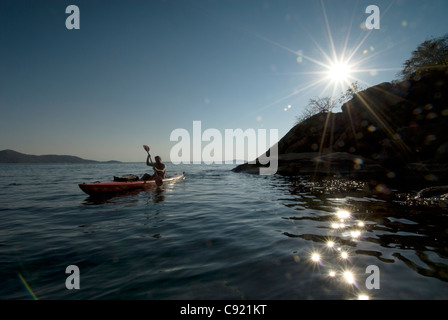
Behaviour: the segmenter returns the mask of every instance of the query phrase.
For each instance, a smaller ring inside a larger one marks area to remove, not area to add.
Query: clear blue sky
[[[331,94],[333,86],[327,81],[322,81],[326,56],[352,56],[350,63],[355,64],[353,76],[365,87],[396,79],[396,74],[418,44],[432,37],[438,37],[448,32],[448,0],[334,0],[330,1],[310,0],[236,0],[94,1],[53,1],[1,0],[0,8],[0,150],[9,149],[31,154],[68,154],[96,160],[145,161],[145,153],[142,144],[150,145],[153,155],[159,154],[168,162],[170,149],[176,142],[170,142],[170,133],[178,127],[192,131],[193,120],[201,120],[203,129],[278,129],[280,139],[292,127],[310,98]],[[381,11],[380,29],[369,31],[361,25],[369,15],[364,12],[368,5],[377,5]],[[69,30],[65,27],[66,7],[73,4],[80,8],[80,30]]]

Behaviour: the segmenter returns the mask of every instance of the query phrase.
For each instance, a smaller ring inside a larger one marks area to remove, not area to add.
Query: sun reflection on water
[[[343,274],[343,276],[345,280],[348,284],[353,284],[355,283],[355,279],[353,273],[350,271],[345,271]]]
[[[349,211],[345,210],[338,210],[336,213],[337,217],[341,219],[342,220],[344,220],[350,218],[351,214]]]
[[[321,241],[324,245],[320,248],[314,248],[309,253],[309,262],[318,266],[323,273],[332,283],[341,285],[348,286],[349,290],[354,290],[352,298],[360,300],[369,300],[372,298],[363,292],[359,292],[360,288],[357,278],[362,278],[361,273],[357,272],[352,260],[354,254],[348,246],[352,243],[360,240],[363,232],[366,225],[364,221],[356,219],[349,209],[338,209],[333,213],[334,219],[328,219],[331,235],[323,237]]]
[[[341,251],[340,258],[344,260],[348,259],[349,257],[349,255],[347,251]]]
[[[320,262],[321,258],[320,254],[318,253],[314,253],[311,255],[311,259],[312,261],[317,263]]]
[[[352,238],[355,239],[359,238],[361,235],[361,231],[357,230],[354,230],[350,232]]]
[[[387,269],[389,278],[387,283],[398,283],[398,278],[411,277],[416,281],[439,279],[440,283],[430,285],[441,289],[433,295],[446,296],[445,285],[448,280],[446,257],[448,252],[444,244],[448,234],[446,208],[438,205],[411,202],[417,192],[394,190],[394,197],[385,199],[377,193],[379,189],[372,181],[370,186],[347,179],[326,179],[310,181],[308,177],[301,177],[293,181],[293,188],[289,180],[286,185],[288,198],[283,199],[286,206],[296,210],[296,214],[283,218],[288,220],[298,232],[284,232],[283,234],[292,238],[299,238],[314,243],[307,255],[307,268],[313,267],[313,278],[318,279],[323,295],[333,297],[343,297],[343,299],[366,300],[382,299],[389,296],[394,297],[387,287],[379,291],[377,287],[371,287],[372,275],[367,268],[372,265]],[[427,294],[399,282],[402,287],[403,297],[412,297]],[[319,254],[319,261],[311,259],[312,254]],[[379,272],[375,282],[383,284],[384,278],[379,279]]]

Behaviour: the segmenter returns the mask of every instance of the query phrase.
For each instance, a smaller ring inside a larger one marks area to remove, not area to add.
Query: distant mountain
[[[83,159],[79,157],[67,155],[52,155],[54,154],[46,155],[32,155],[20,153],[13,150],[2,150],[0,153],[0,163],[96,163],[100,161],[89,160]],[[110,162],[120,162],[118,161],[107,161]]]

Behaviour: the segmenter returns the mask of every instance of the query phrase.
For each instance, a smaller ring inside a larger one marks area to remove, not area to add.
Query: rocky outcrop
[[[440,183],[448,179],[448,136],[448,70],[424,73],[415,78],[395,84],[383,83],[367,89],[355,95],[353,99],[343,105],[341,113],[324,113],[318,114],[295,126],[278,142],[278,174],[288,175],[317,174],[329,175],[372,176],[377,179],[396,180],[413,180],[431,183]],[[257,172],[258,165],[245,164],[235,167],[235,172]]]

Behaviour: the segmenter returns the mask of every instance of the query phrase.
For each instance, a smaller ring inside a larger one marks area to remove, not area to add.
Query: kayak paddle
[[[152,159],[150,153],[149,155],[150,147],[146,145],[143,145],[144,150],[147,152],[149,157],[152,163]]]

